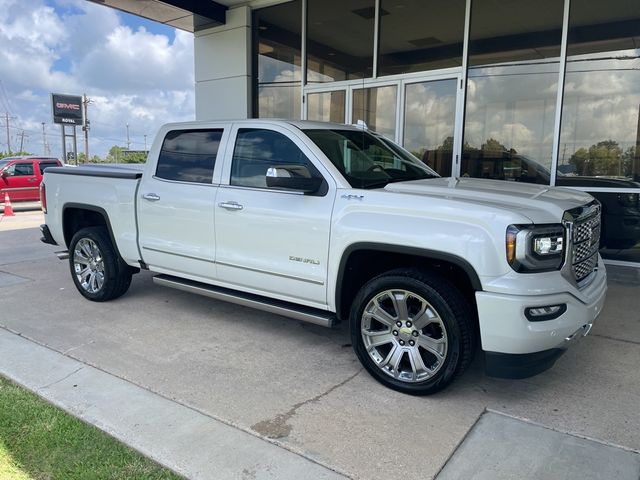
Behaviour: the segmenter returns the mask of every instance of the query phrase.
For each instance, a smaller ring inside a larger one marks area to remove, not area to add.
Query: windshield
[[[386,139],[382,140],[377,136],[365,131],[349,130],[309,129],[304,132],[323,152],[342,174],[353,188],[380,188],[391,182],[405,181],[437,177],[436,173],[411,154]]]

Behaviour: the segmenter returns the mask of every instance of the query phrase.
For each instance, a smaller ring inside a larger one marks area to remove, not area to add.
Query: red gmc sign
[[[52,94],[52,107],[54,123],[65,124],[79,125],[83,124],[82,105],[82,96],[75,96],[59,94]]]

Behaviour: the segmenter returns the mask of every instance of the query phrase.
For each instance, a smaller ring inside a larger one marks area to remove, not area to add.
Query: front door
[[[39,200],[39,184],[34,170],[33,161],[21,161],[11,165],[4,170],[0,182],[0,195],[3,202],[5,193],[8,193],[11,201],[35,201]]]
[[[242,124],[234,129],[236,138],[230,164],[226,165],[216,201],[216,263],[219,279],[232,287],[285,300],[295,301],[319,308],[326,307],[326,284],[330,223],[336,188],[331,178],[306,146],[295,133],[282,127],[265,128],[259,125]],[[315,194],[303,194],[298,191],[288,191],[268,187],[266,183],[267,169],[277,166],[304,166],[311,175],[324,177],[323,187]]]

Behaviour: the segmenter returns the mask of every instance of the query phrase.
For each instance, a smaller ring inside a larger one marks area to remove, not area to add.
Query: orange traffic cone
[[[9,195],[5,191],[4,202],[4,211],[3,216],[14,216],[14,214]]]

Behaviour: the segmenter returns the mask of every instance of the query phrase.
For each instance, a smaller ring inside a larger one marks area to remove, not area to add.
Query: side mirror
[[[4,179],[6,179],[9,175],[8,171],[7,170],[6,168],[5,170],[4,170],[0,173],[0,177]]]
[[[308,194],[314,193],[318,191],[322,184],[322,179],[317,177],[313,177],[309,171],[304,165],[292,164],[290,165],[280,165],[276,167],[269,167],[266,173],[266,183],[269,188],[277,188],[298,191]]]

